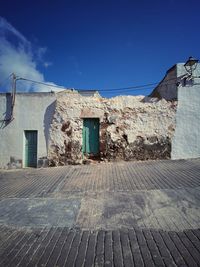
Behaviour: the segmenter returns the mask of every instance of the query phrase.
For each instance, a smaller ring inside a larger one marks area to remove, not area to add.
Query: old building
[[[200,112],[199,114],[200,106],[200,65],[196,59],[190,57],[186,63],[180,63],[175,65],[168,70],[163,80],[159,84],[153,91],[149,97],[156,97],[160,99],[164,98],[167,100],[178,100],[178,105],[176,117],[176,127],[173,139],[172,140],[172,146],[171,159],[179,159],[200,157]]]
[[[13,102],[13,95],[0,93],[0,120],[1,125],[0,132],[0,168],[10,168],[52,166],[85,163],[88,159],[109,160],[137,160],[200,157],[200,129],[199,119],[200,97],[200,88],[198,75],[199,63],[195,72],[196,77],[192,79],[187,73],[183,73],[184,68],[183,64],[178,64],[168,71],[166,76],[160,84],[155,88],[150,97],[138,96],[120,96],[108,99],[102,97],[95,91],[80,92],[75,90],[68,90],[57,93],[17,93]],[[177,106],[177,91],[178,93],[178,109]]]
[[[51,126],[49,144],[49,152],[48,157],[52,165],[63,165],[69,163],[79,163],[88,158],[93,158],[98,157],[102,160],[113,160],[120,159],[129,160],[133,159],[137,160],[166,158],[170,158],[171,144],[171,139],[174,133],[176,104],[175,102],[168,102],[164,99],[160,100],[147,98],[146,99],[142,96],[121,96],[108,99],[97,97],[84,97],[75,92],[62,92],[57,94],[56,107]]]

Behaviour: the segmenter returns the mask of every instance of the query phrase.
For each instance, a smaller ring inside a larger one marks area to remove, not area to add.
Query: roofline
[[[16,92],[16,95],[42,95],[40,94],[47,95],[51,95],[56,93],[53,91],[51,92]],[[13,93],[10,92],[0,92],[0,95],[9,95]]]
[[[99,92],[99,90],[87,89],[86,90],[84,89],[79,90],[81,89],[75,89],[79,92]]]
[[[166,71],[166,74],[167,74],[173,70],[177,67],[177,64],[174,64],[171,68]],[[165,75],[165,76],[166,76],[167,75]]]
[[[169,73],[175,69],[176,67],[177,69],[177,65],[182,63],[176,63],[178,64],[174,64],[171,68],[166,71],[166,73],[163,78],[156,86],[150,94],[147,96],[152,97],[154,96],[156,91],[157,91],[157,89],[163,82]]]

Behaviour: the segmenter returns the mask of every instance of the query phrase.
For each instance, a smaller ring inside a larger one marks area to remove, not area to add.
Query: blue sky
[[[0,83],[0,91],[8,90],[8,81],[4,81],[9,74],[14,72],[21,77],[63,86],[68,88],[87,89],[98,89],[121,88],[153,83],[161,80],[169,68],[176,63],[186,61],[190,55],[200,59],[200,37],[199,33],[200,19],[200,0],[194,0],[150,0],[136,0],[96,0],[90,1],[86,0],[80,1],[74,0],[40,1],[1,0],[0,19]],[[147,95],[153,90],[152,86],[142,90],[135,90],[102,91],[102,95],[108,97],[120,94]],[[18,82],[17,89],[29,91],[33,90],[40,91],[49,90],[49,87],[43,87],[26,82]]]

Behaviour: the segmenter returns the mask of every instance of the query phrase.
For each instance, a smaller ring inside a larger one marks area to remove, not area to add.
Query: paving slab
[[[189,160],[134,162],[103,163],[84,166],[70,166],[42,169],[29,169],[10,171],[0,171],[0,266],[200,266],[200,159]]]

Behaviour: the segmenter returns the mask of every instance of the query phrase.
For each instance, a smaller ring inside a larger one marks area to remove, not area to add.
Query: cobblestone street
[[[42,169],[30,169],[6,171],[0,171],[0,266],[151,266],[200,266],[200,159],[193,160],[132,162],[100,163],[96,164],[59,167]]]

